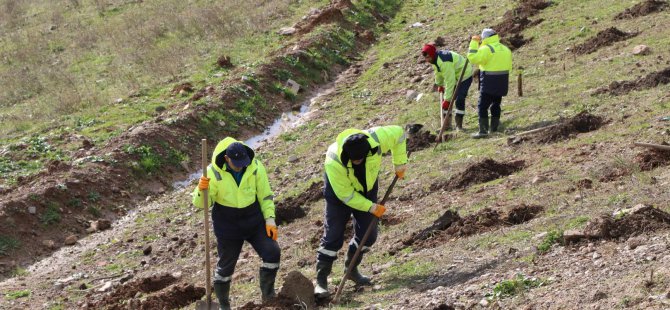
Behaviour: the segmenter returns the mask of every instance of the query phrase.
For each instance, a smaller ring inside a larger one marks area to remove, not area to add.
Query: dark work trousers
[[[317,252],[317,260],[321,261],[332,262],[337,259],[337,251],[342,248],[344,241],[344,232],[349,219],[353,216],[354,237],[350,243],[350,248],[355,248],[360,242],[368,228],[374,219],[374,215],[368,212],[356,210],[348,206],[337,197],[329,183],[327,176],[325,176],[325,182],[324,195],[326,202],[324,233],[321,239],[320,249]],[[378,190],[378,183],[377,181],[365,197],[376,203]],[[377,236],[377,226],[375,226],[370,235],[363,246],[367,247],[371,246],[375,243]]]
[[[461,81],[461,83],[456,91],[455,107],[454,112],[455,114],[464,115],[466,107],[465,106],[465,101],[470,87],[474,78],[471,77]],[[446,98],[448,100],[452,98]]]
[[[488,110],[490,106],[490,108],[492,117],[501,117],[501,106],[502,96],[496,96],[481,92],[479,100],[478,105],[478,110],[479,118],[488,118]]]
[[[230,282],[236,263],[240,254],[244,241],[249,242],[261,258],[263,262],[262,268],[273,269],[278,269],[280,260],[280,249],[278,243],[267,236],[265,228],[265,221],[260,210],[260,206],[257,202],[245,208],[235,208],[225,207],[216,203],[212,209],[212,219],[217,240],[217,246],[219,259],[217,265],[214,282]]]

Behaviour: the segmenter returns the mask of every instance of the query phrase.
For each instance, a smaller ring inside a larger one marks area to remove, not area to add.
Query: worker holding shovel
[[[210,165],[207,170],[207,175],[214,178],[202,177],[193,193],[193,202],[196,207],[203,208],[202,192],[207,192],[212,210],[211,216],[215,233],[219,258],[213,281],[214,291],[219,301],[220,309],[230,309],[229,296],[232,276],[240,253],[245,240],[250,243],[263,261],[259,273],[259,281],[263,302],[275,296],[274,285],[280,261],[280,249],[276,240],[278,235],[275,219],[275,206],[266,170],[251,148],[231,137],[227,137],[218,143],[213,153]]]
[[[345,266],[353,264],[349,278],[359,285],[371,285],[370,279],[359,272],[357,267],[361,263],[362,255],[376,240],[377,230],[375,226],[364,244],[360,244],[368,228],[373,222],[374,217],[381,217],[385,210],[383,205],[377,204],[378,176],[381,167],[382,155],[390,151],[398,178],[404,178],[407,160],[406,147],[406,136],[401,126],[381,126],[364,131],[356,129],[347,129],[338,135],[335,142],[328,149],[325,162],[324,193],[326,203],[324,231],[317,254],[316,277],[315,295],[319,298],[329,297],[327,281],[338,252],[343,245],[345,228],[353,214],[354,235],[349,244]],[[359,245],[362,251],[360,256],[352,263],[352,259]]]
[[[463,120],[465,113],[465,102],[468,91],[472,83],[473,70],[471,65],[467,64],[466,58],[455,52],[446,50],[442,51],[437,51],[436,47],[432,44],[425,44],[422,49],[422,55],[427,62],[433,65],[435,77],[435,87],[440,95],[442,113],[448,113],[450,105],[454,103],[449,101],[455,98],[455,109],[451,108],[455,111],[455,121],[457,130],[463,130]],[[461,82],[456,90],[458,80],[463,70],[465,70]],[[450,124],[451,115],[442,115],[449,118],[446,124]]]
[[[467,58],[474,64],[479,65],[480,77],[480,96],[478,105],[479,123],[479,133],[473,134],[473,138],[482,138],[488,135],[489,128],[488,111],[490,106],[491,114],[490,132],[497,132],[500,124],[501,108],[502,97],[508,94],[509,75],[512,69],[512,53],[508,47],[500,43],[500,38],[493,29],[486,28],[482,31],[481,35],[476,35],[472,37]]]

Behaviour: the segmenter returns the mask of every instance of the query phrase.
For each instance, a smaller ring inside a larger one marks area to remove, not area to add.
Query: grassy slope
[[[439,284],[451,295],[433,294],[440,298],[469,303],[492,291],[493,284],[511,279],[517,271],[543,278],[574,271],[579,263],[559,263],[566,250],[553,248],[549,255],[537,256],[534,247],[542,242],[535,235],[547,231],[579,227],[595,215],[640,203],[656,205],[669,211],[667,187],[670,177],[666,167],[643,173],[635,169],[634,156],[639,150],[630,148],[631,141],[659,142],[667,126],[654,120],[666,112],[669,104],[668,85],[619,97],[591,97],[589,91],[614,80],[627,79],[666,67],[670,53],[664,49],[670,30],[652,26],[667,23],[667,16],[657,14],[628,21],[612,21],[611,17],[633,3],[615,3],[604,6],[601,1],[560,0],[534,18],[545,18],[543,23],[522,33],[535,40],[515,52],[515,67],[525,67],[525,96],[519,99],[513,91],[503,102],[505,129],[526,128],[534,123],[573,115],[585,108],[610,119],[611,123],[597,131],[579,135],[573,139],[548,145],[525,144],[517,148],[507,147],[502,133],[484,141],[475,141],[462,134],[452,141],[412,154],[409,179],[396,188],[394,197],[426,190],[437,179],[445,179],[459,172],[468,163],[490,156],[500,160],[525,159],[529,167],[512,176],[455,192],[436,192],[417,200],[389,202],[389,216],[402,216],[405,220],[399,225],[383,227],[377,244],[363,263],[363,271],[377,270],[376,278],[381,288],[353,295],[347,290],[342,308],[356,308],[376,304],[384,308],[405,306],[422,309]],[[404,95],[406,87],[428,92],[431,76],[420,87],[410,85],[406,72],[415,68],[417,51],[423,43],[441,35],[449,38],[463,38],[456,50],[463,53],[468,36],[485,26],[479,22],[497,17],[515,4],[509,1],[493,4],[483,1],[454,1],[449,3],[449,13],[444,13],[445,2],[436,8],[433,1],[405,1],[403,8],[388,26],[389,33],[366,54],[369,65],[358,79],[342,85],[317,106],[319,117],[296,129],[299,139],[280,139],[257,151],[272,172],[271,183],[280,198],[300,192],[312,180],[320,178],[323,153],[339,131],[347,128],[411,122],[422,123],[433,130],[437,127],[436,95],[426,94],[420,102],[405,102]],[[485,207],[500,208],[522,203],[542,205],[546,210],[541,217],[528,223],[449,242],[435,249],[421,251],[408,249],[393,257],[385,255],[387,247],[430,223],[447,208],[455,208],[465,215]],[[556,280],[522,295],[498,300],[504,308],[514,308],[530,303],[542,308],[580,308],[582,299],[590,297],[595,285],[590,276],[576,276]],[[313,279],[314,247],[305,241],[321,229],[315,224],[322,218],[323,202],[309,205],[308,217],[281,228],[283,256],[281,275],[297,269]],[[650,268],[658,270],[666,278],[668,271],[660,261],[636,264],[605,277],[610,298],[599,302],[605,307],[626,306],[650,293],[639,287],[639,274]],[[165,231],[187,235],[198,230],[184,191],[164,198],[168,213],[156,211],[144,215],[138,226],[128,228],[127,233],[164,222],[166,218],[186,218],[180,226],[164,227]],[[596,54],[574,57],[564,49],[583,42],[599,31],[613,25],[625,31],[643,31],[640,35],[622,44],[603,48]],[[254,277],[259,261],[249,246],[245,245],[246,260],[238,265],[233,295],[237,305],[259,297]],[[196,272],[198,255],[176,260],[174,264],[149,267],[152,271],[179,268]],[[633,173],[613,182],[598,182],[601,171],[623,166],[633,168]],[[472,129],[476,124],[476,113],[472,106],[478,95],[471,89],[465,126]],[[655,51],[651,56],[633,57],[628,52],[638,43],[648,44]],[[575,192],[569,189],[584,177],[594,180],[593,189]],[[385,162],[380,181],[383,189],[390,179],[390,163]],[[408,29],[409,24],[431,18],[428,28]],[[135,267],[138,259],[130,257],[124,260],[116,256],[117,263]],[[106,253],[116,253],[128,245],[112,242]],[[90,263],[110,256],[104,252],[90,254]],[[339,261],[332,276],[335,284],[343,272]],[[287,157],[298,154],[299,163],[288,167]],[[595,247],[609,251],[618,244],[609,242]],[[520,250],[517,258],[505,255],[511,247]],[[544,176],[546,181],[530,184],[534,176]],[[655,294],[668,288],[665,284],[651,291]],[[473,284],[476,298],[466,294]],[[193,281],[199,283],[199,275],[193,274]],[[667,237],[667,231],[656,235]],[[392,63],[386,70],[383,63]]]

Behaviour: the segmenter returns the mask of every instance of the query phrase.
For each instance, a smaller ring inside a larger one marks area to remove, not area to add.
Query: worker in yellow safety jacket
[[[500,42],[500,38],[493,29],[487,28],[482,31],[481,35],[476,35],[472,37],[469,47],[469,51],[467,56],[470,62],[479,66],[480,73],[479,77],[480,81],[480,96],[478,105],[479,123],[479,132],[473,135],[473,138],[482,138],[487,136],[489,129],[488,109],[490,108],[491,114],[490,132],[497,132],[500,124],[502,97],[507,95],[508,91],[509,78],[512,68],[512,55],[511,50]]]
[[[404,178],[407,160],[406,147],[406,136],[401,126],[382,126],[366,130],[348,129],[338,135],[335,142],[328,149],[325,161],[324,194],[326,203],[324,227],[324,232],[317,253],[317,284],[314,289],[317,298],[328,297],[327,278],[337,257],[337,253],[344,243],[344,231],[349,220],[353,215],[353,225],[354,235],[350,241],[345,262],[345,268],[354,263],[350,279],[359,285],[371,285],[370,279],[357,271],[363,255],[375,242],[377,237],[377,227],[375,226],[365,244],[359,243],[375,217],[381,217],[385,210],[383,205],[377,204],[378,176],[381,167],[382,155],[390,151],[396,174],[400,179]],[[359,246],[363,247],[356,262],[352,262],[354,254]]]
[[[193,204],[200,208],[204,207],[202,192],[208,189],[208,200],[212,209],[211,216],[216,238],[219,258],[213,280],[214,290],[222,309],[230,309],[229,294],[233,272],[245,240],[251,244],[263,261],[259,271],[259,282],[263,300],[267,300],[275,296],[274,285],[280,261],[280,249],[276,240],[278,235],[275,219],[275,207],[267,173],[261,162],[255,158],[255,153],[251,148],[231,137],[227,137],[218,143],[214,151],[206,173],[214,179],[202,177],[193,193]]]

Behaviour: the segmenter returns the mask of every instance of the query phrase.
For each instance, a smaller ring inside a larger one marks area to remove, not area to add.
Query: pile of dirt
[[[639,3],[632,7],[616,15],[614,19],[616,20],[627,19],[631,19],[639,17],[644,16],[667,9],[668,5],[667,1],[652,0],[649,0]]]
[[[485,208],[475,213],[462,218],[454,211],[448,210],[434,222],[431,226],[413,234],[408,238],[401,241],[401,246],[391,251],[391,255],[405,247],[412,246],[419,248],[432,248],[448,241],[454,238],[464,237],[493,230],[502,226],[509,226],[521,224],[534,218],[544,209],[540,206],[532,206],[521,205],[510,208],[505,214],[489,208]]]
[[[409,131],[408,132],[407,152],[413,152],[421,150],[428,148],[431,144],[435,143],[437,136],[429,131],[419,130],[413,133]]]
[[[529,42],[531,39],[526,39],[519,33],[523,30],[541,23],[544,19],[539,19],[535,21],[532,21],[528,18],[537,14],[551,5],[551,2],[548,2],[540,0],[522,0],[516,8],[506,12],[503,16],[503,21],[492,28],[501,36],[501,42],[510,48],[510,49],[515,50]]]
[[[313,296],[314,287],[310,279],[306,277],[298,271],[291,271],[284,277],[283,282],[284,283],[276,298],[259,304],[252,302],[247,303],[238,309],[251,310],[259,310],[263,309],[270,310],[275,309],[279,310],[288,309],[315,309],[317,305],[314,295]]]
[[[663,229],[670,229],[670,214],[662,210],[650,206],[638,205],[629,210],[625,210],[615,216],[607,215],[603,215],[588,222],[579,238],[572,238],[571,241],[578,241],[582,239],[613,239],[626,240],[631,237],[652,232]]]
[[[633,91],[648,89],[663,85],[670,84],[670,67],[669,67],[659,71],[651,73],[640,79],[629,81],[613,81],[608,87],[598,88],[592,95],[598,95],[608,93],[616,96],[628,94]]]
[[[272,300],[259,304],[251,301],[236,309],[243,310],[273,310],[300,309],[304,309],[301,304],[297,303],[292,299],[283,296],[279,296]]]
[[[297,196],[288,198],[276,203],[276,210],[275,210],[277,222],[282,224],[286,223],[290,223],[297,219],[306,216],[306,212],[303,207],[305,205],[323,198],[323,192],[324,182],[322,181],[311,184],[309,188]]]
[[[670,164],[670,151],[650,148],[636,155],[634,159],[639,166],[642,171],[647,171],[652,170],[658,167],[664,166]],[[669,144],[663,141],[662,145],[667,145]]]
[[[541,131],[531,138],[535,143],[551,143],[567,139],[578,133],[584,133],[599,129],[604,123],[603,117],[595,116],[585,111],[583,111],[571,118],[563,121],[554,127]]]
[[[95,297],[91,292],[86,297],[90,300],[84,307],[84,309],[103,309],[116,310],[127,309],[128,305],[134,305],[130,308],[137,309],[174,309],[183,307],[192,303],[201,298],[205,295],[205,289],[188,284],[175,285],[167,289],[165,289],[174,283],[179,280],[172,275],[167,273],[139,279],[124,284],[115,288],[111,293],[104,295],[99,301],[92,301]],[[135,298],[138,292],[146,294],[150,294],[150,296],[142,298]]]
[[[573,48],[572,51],[574,54],[581,55],[590,54],[603,47],[612,45],[617,42],[626,40],[630,38],[634,37],[638,35],[638,33],[628,33],[620,30],[614,27],[610,27],[596,34],[595,36],[588,39],[583,43]]]
[[[482,161],[470,164],[465,170],[446,181],[437,182],[432,184],[430,188],[430,191],[456,189],[462,189],[471,185],[488,182],[504,176],[507,176],[524,168],[526,163],[522,160],[514,161],[507,163],[501,163],[489,158]]]
[[[304,20],[301,21],[294,26],[297,30],[297,35],[308,33],[317,26],[330,23],[341,23],[345,22],[345,18],[340,8],[334,6],[330,6],[315,14],[309,16]]]

